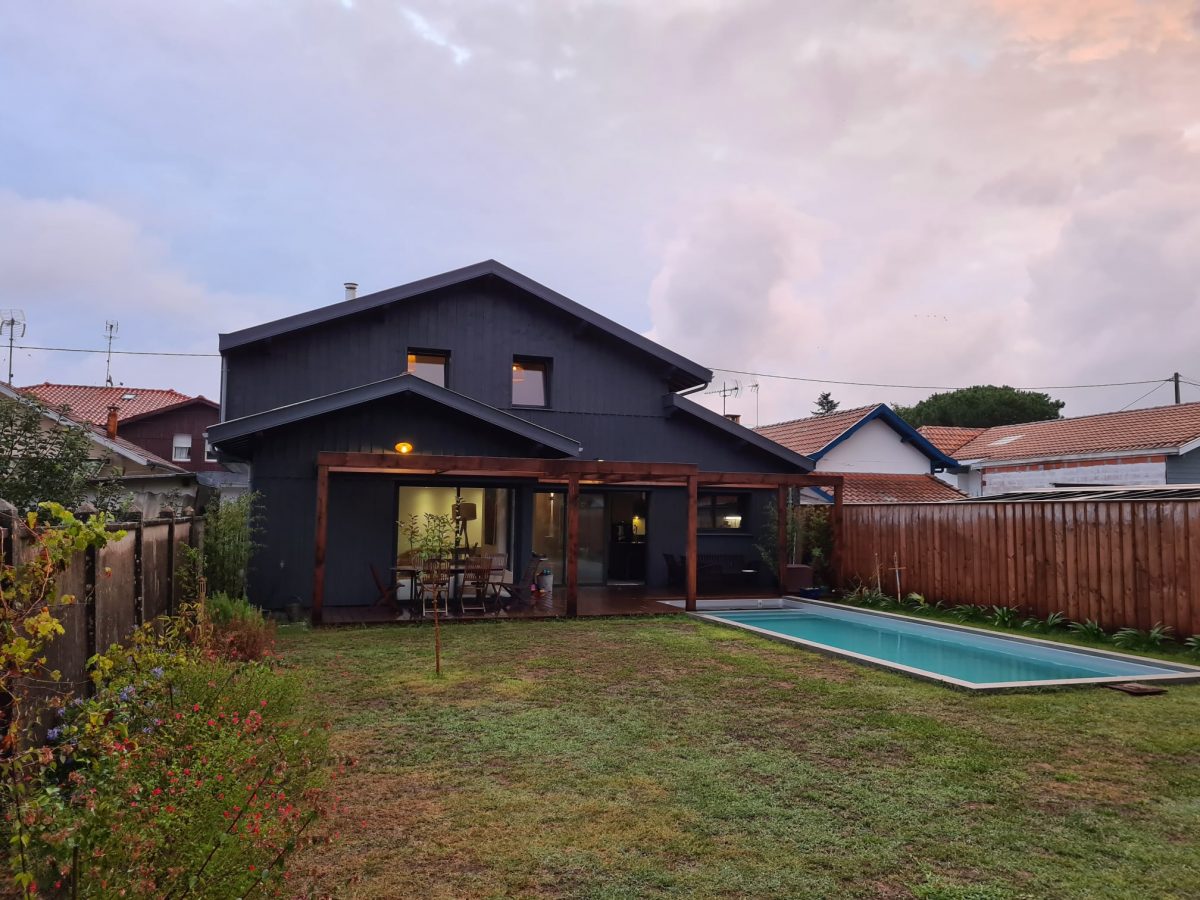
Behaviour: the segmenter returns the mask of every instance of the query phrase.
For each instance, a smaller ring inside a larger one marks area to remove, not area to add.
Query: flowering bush
[[[195,650],[173,648],[146,628],[132,649],[115,648],[94,660],[95,695],[63,702],[54,710],[57,722],[37,752],[39,765],[24,769],[19,822],[12,822],[17,869],[33,875],[30,887],[92,897],[145,896],[195,896],[232,897],[279,888],[284,858],[315,815],[318,804],[318,776],[324,757],[324,733],[298,721],[299,684],[265,665],[205,659]]]
[[[103,546],[109,538],[103,517],[79,521],[59,506],[46,505],[53,526],[31,515],[25,524],[37,548],[29,562],[0,572],[0,716],[4,727],[0,747],[0,839],[5,839],[9,875],[0,880],[0,895],[96,897],[173,896],[233,897],[279,890],[286,856],[317,812],[326,736],[299,719],[299,684],[265,664],[223,659],[202,606],[150,623],[133,633],[126,647],[114,647],[88,661],[93,691],[73,698],[34,689],[58,676],[46,671],[44,648],[64,630],[54,612],[75,599],[57,594],[54,580],[78,551]],[[42,741],[38,723],[49,715],[51,722]]]

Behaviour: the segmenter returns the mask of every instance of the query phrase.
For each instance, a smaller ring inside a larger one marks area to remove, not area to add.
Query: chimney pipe
[[[728,413],[724,415],[728,420],[735,424],[740,424],[741,414]]]
[[[356,298],[358,285],[354,282],[344,282],[345,294],[345,300],[351,300]]]
[[[107,413],[106,434],[109,439],[116,439],[118,431],[118,408],[115,404],[107,407]]]

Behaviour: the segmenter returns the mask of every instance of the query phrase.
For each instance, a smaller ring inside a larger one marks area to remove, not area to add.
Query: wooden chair
[[[383,579],[373,563],[370,564],[370,572],[377,591],[377,596],[373,605],[378,606],[386,605],[397,608],[394,585],[387,584]]]
[[[512,583],[500,583],[497,588],[508,595],[510,602],[507,606],[517,605],[522,606],[531,605],[535,600],[536,588],[534,587],[537,575],[544,562],[545,557],[534,554],[528,563],[519,581]]]
[[[460,601],[463,613],[472,612],[486,614],[488,610],[486,604],[491,580],[492,562],[489,557],[471,557],[466,559],[464,585],[469,585],[473,592],[471,597],[466,596],[465,591]]]
[[[449,612],[448,601],[450,591],[451,563],[449,559],[430,559],[422,562],[421,583],[422,614],[426,615],[436,610],[444,615]]]

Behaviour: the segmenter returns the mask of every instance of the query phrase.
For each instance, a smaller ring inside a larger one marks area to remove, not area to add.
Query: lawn
[[[411,627],[285,632],[284,659],[306,670],[313,703],[331,723],[334,747],[355,761],[333,782],[339,807],[320,832],[328,839],[294,857],[292,883],[315,893],[343,897],[908,897],[935,898],[1196,897],[1200,891],[1200,687],[1173,686],[1165,696],[1135,698],[1100,688],[1027,694],[976,696],[775,644],[731,629],[675,617],[460,624],[443,629],[444,676],[432,676],[432,629]]]

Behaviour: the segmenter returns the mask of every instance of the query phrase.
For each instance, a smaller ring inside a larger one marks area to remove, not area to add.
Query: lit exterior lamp
[[[406,455],[412,452],[414,448],[412,444],[406,441],[402,441],[395,444],[394,448],[396,452],[402,455]]]

